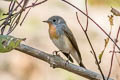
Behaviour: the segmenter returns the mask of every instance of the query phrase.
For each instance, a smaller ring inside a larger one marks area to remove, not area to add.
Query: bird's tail
[[[86,68],[82,62],[82,60],[79,64],[80,66],[86,69]]]
[[[79,54],[75,51],[70,54],[73,56],[73,57],[81,67],[85,68],[84,63],[83,65],[81,55],[77,55]]]

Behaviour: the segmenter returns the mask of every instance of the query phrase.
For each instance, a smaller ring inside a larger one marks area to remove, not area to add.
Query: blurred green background
[[[43,23],[42,21],[46,20],[50,17],[54,15],[58,15],[63,17],[66,20],[67,24],[72,31],[77,41],[83,60],[83,62],[87,68],[91,70],[99,73],[98,69],[95,63],[95,61],[93,55],[89,52],[91,51],[90,47],[82,30],[77,21],[75,12],[78,11],[70,6],[59,0],[49,0],[45,3],[40,5],[33,8],[32,9],[25,20],[25,21],[22,26],[18,26],[11,34],[11,35],[22,38],[27,38],[27,40],[23,43],[43,51],[47,52],[51,54],[54,50],[58,50],[54,45],[50,39],[49,37],[48,30],[48,24]],[[14,50],[5,54],[0,54],[0,80],[88,80],[84,78],[67,71],[60,69],[52,69],[49,64],[46,63],[40,60],[20,52]],[[108,32],[109,32],[110,28],[108,16],[112,14],[110,11],[111,10],[111,6],[119,9],[120,1],[120,0],[89,0],[88,3],[88,12],[90,17],[91,17]],[[90,21],[89,20],[89,24],[88,33],[89,35],[98,57],[99,53],[100,54],[104,47],[104,40],[106,37],[103,32],[96,27],[97,26]],[[113,46],[112,42],[110,42],[104,55],[102,61],[101,66],[104,73],[107,76],[109,69],[111,57],[111,54],[108,52],[113,49],[112,44]],[[111,77],[115,79],[116,80],[120,80],[120,69],[116,60],[115,58],[114,60],[113,68],[112,72]],[[7,11],[8,10],[9,2],[4,1],[0,0],[0,20],[2,17],[1,11],[3,13]],[[78,7],[85,12],[85,5],[84,0],[68,0],[72,3]],[[112,32],[112,38],[115,38],[116,32],[120,23],[119,24],[120,18],[118,17],[114,17],[114,24]],[[85,27],[86,23],[86,18],[83,14],[79,13],[79,17],[83,26]],[[29,5],[36,0],[30,0]],[[120,57],[118,54],[117,57]],[[61,56],[65,57],[61,54]],[[41,1],[43,0],[38,0]]]
[[[91,6],[92,5],[100,5],[113,6],[119,7],[120,5],[120,0],[88,0]]]

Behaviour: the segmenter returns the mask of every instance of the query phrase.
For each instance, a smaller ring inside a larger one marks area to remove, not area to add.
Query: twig
[[[104,39],[105,42],[104,47],[100,54],[99,55],[99,65],[101,63],[103,55],[107,47],[110,40],[109,41],[109,37],[105,38],[107,39]],[[108,16],[110,24],[110,28],[109,35],[110,37],[112,33],[113,21],[113,15],[109,15],[111,16]]]
[[[120,16],[120,12],[117,10],[113,8],[112,7],[111,12],[116,16]]]
[[[49,0],[44,0],[40,2],[35,4],[34,2],[32,5],[25,7],[25,9],[32,7],[34,7],[43,3]]]
[[[25,15],[23,19],[20,24],[20,26],[21,26],[27,16],[31,9],[30,7],[29,9]]]
[[[20,5],[17,5],[15,9],[13,10],[16,11]],[[25,1],[23,0],[22,0],[18,3],[21,4]]]
[[[88,15],[88,11],[87,6],[87,0],[85,0],[86,12],[87,17]],[[87,31],[88,27],[88,16],[87,18],[86,28],[85,31]]]
[[[21,26],[27,16],[30,11],[32,7],[31,6],[25,15],[23,19],[20,24],[20,26]],[[33,3],[35,3],[39,0],[37,0]]]
[[[107,80],[108,80],[111,74],[113,63],[113,62],[115,51],[116,46],[114,44],[112,54],[111,63],[108,75]],[[115,41],[116,44],[118,42],[118,38],[120,31],[120,25],[119,27]]]
[[[68,4],[76,9],[89,18],[94,24],[98,26],[98,27],[104,34],[110,38],[110,40],[114,43],[116,47],[120,50],[120,48],[109,35],[101,26],[90,17],[77,7],[69,2],[65,0],[61,0],[64,2]]]
[[[21,2],[20,3],[16,0],[16,2],[21,9],[23,9],[23,5],[22,7]]]
[[[115,54],[117,62],[120,68],[120,64],[119,59],[116,54]]]
[[[111,11],[115,16],[120,16],[120,12],[114,8],[112,8]],[[116,54],[115,54],[117,62],[118,62],[119,67],[120,67],[120,63],[118,58]],[[115,53],[120,53],[120,51],[115,51]],[[112,52],[113,52],[113,51],[112,50]]]
[[[46,62],[50,64],[51,66],[51,67],[64,69],[68,71],[72,72],[79,75],[92,80],[102,80],[102,76],[99,74],[89,70],[83,68],[78,66],[71,63],[66,64],[66,60],[63,59],[59,56],[55,56],[44,52],[39,50],[23,44],[20,45],[20,46],[15,49],[21,52],[25,52],[23,53],[30,55]],[[109,80],[114,80],[110,78],[109,78]]]
[[[4,32],[4,31],[6,28],[7,25],[8,27],[7,35],[8,35],[16,28],[19,23],[20,23],[20,26],[24,21],[25,19],[32,7],[34,7],[43,3],[47,1],[48,0],[44,0],[40,2],[36,3],[38,0],[37,0],[33,3],[31,4],[33,5],[27,6],[27,2],[28,4],[29,0],[23,0],[19,1],[19,2],[15,0],[11,0],[11,3],[10,1],[8,12],[4,15],[6,15],[8,16],[0,20],[0,21],[4,21],[0,24],[1,29],[1,33],[3,36]],[[28,9],[29,9],[25,15],[24,16],[22,20],[20,20],[22,15],[23,15],[23,11],[24,12]],[[19,8],[21,9],[18,9]]]
[[[82,29],[85,34],[86,38],[87,38],[88,42],[89,43],[93,53],[95,59],[99,70],[102,76],[103,80],[105,80],[105,78],[101,68],[99,63],[94,49],[88,35],[86,31],[86,29],[85,31],[78,17],[77,11],[76,14],[77,20],[80,25]]]

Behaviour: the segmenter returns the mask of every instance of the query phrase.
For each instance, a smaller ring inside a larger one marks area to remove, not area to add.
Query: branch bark
[[[30,55],[46,62],[50,64],[51,67],[56,68],[61,68],[71,72],[79,75],[89,79],[92,80],[102,80],[102,76],[101,75],[97,73],[83,68],[76,65],[70,63],[66,63],[66,61],[59,56],[55,56],[44,52],[39,50],[23,44],[19,44],[21,45],[15,49],[26,54]],[[109,78],[108,80],[114,80],[110,78]],[[105,79],[107,80],[107,78]]]

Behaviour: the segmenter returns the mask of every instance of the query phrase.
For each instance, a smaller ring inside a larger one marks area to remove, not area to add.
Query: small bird
[[[62,17],[58,16],[53,16],[51,17],[47,20],[42,22],[45,22],[49,24],[49,34],[50,38],[55,45],[72,63],[73,61],[72,57],[75,59],[80,66],[85,68],[84,64],[83,66],[81,55],[80,52],[78,48],[78,46],[72,32],[71,31],[68,27],[65,21]]]

